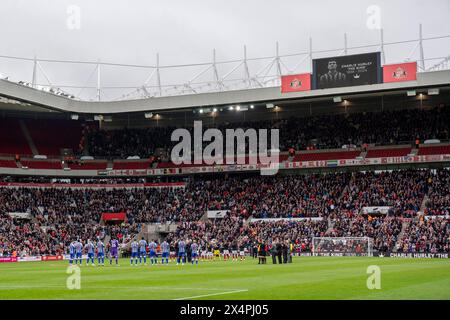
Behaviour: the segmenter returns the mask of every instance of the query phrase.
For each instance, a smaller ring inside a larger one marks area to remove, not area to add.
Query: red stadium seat
[[[12,155],[16,154],[27,155],[32,155],[32,152],[24,135],[20,126],[19,120],[15,119],[2,119],[0,122],[0,154],[5,154]]]
[[[294,159],[294,161],[308,161],[329,160],[352,159],[353,159],[359,156],[361,152],[359,151],[339,151],[337,152],[325,152],[305,153],[297,154]]]
[[[148,161],[114,161],[113,165],[113,169],[118,170],[141,169],[148,169],[150,164]]]
[[[411,152],[411,148],[390,148],[388,149],[373,149],[368,151],[366,157],[367,158],[374,158],[389,157],[393,157],[406,156]]]
[[[105,161],[85,161],[81,163],[72,163],[67,166],[72,170],[106,170],[107,164],[107,162]]]
[[[437,146],[425,147],[423,146],[419,148],[418,156],[419,155],[426,155],[445,154],[450,154],[450,145],[446,145],[448,146]]]
[[[81,123],[77,121],[67,120],[25,120],[25,123],[32,139],[37,149],[39,154],[50,155],[60,155],[60,149],[67,148],[77,151],[81,139],[82,133]]]
[[[60,161],[44,160],[21,160],[21,165],[32,169],[57,169],[61,170],[62,166]]]
[[[17,168],[16,162],[13,160],[0,160],[0,167],[5,168]]]

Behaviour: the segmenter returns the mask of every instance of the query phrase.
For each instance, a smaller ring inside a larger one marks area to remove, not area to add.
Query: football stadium
[[[154,4],[153,13],[116,4],[101,12],[87,1],[62,2],[52,9],[34,4],[2,3],[0,7],[23,18],[28,34],[12,21],[11,38],[5,37],[0,53],[0,300],[450,300],[450,28],[434,24],[450,12],[449,2],[436,0],[437,8],[424,12],[419,1],[409,1],[411,19],[398,15],[406,1],[394,4],[357,2],[358,21],[326,31],[311,21],[315,36],[299,35],[287,23],[296,16],[276,8],[275,1],[252,13],[277,16],[273,23],[287,21],[280,41],[272,41],[272,30],[262,37],[256,20],[249,18],[248,31],[220,25],[235,14],[237,26],[242,13],[230,13],[232,3],[201,11],[209,5]],[[202,44],[198,45],[185,33],[176,38],[165,24],[150,33],[167,56],[154,50],[141,55],[143,37],[122,34],[119,29],[134,30],[146,20],[154,30],[156,21],[173,21],[174,34],[189,29]],[[202,12],[206,22],[218,24],[212,35],[225,43],[215,48],[197,20],[181,19],[194,12]],[[311,16],[325,18],[316,5],[296,2],[295,9],[308,7]],[[117,11],[123,11],[121,27],[108,17]],[[255,50],[239,41],[246,38],[265,49]],[[255,305],[246,313],[266,314],[263,306]],[[50,24],[56,34],[42,35]],[[342,9],[333,12],[342,18],[349,13]],[[246,15],[251,4],[241,4]],[[115,42],[107,30],[119,37]],[[21,34],[21,45],[15,40]]]

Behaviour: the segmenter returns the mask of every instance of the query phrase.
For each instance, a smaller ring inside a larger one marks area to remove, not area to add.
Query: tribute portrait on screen
[[[381,67],[380,54],[376,53],[360,54],[354,55],[334,57],[317,59],[313,60],[313,89],[322,89],[349,86],[366,85],[380,83],[382,82],[382,71]]]
[[[335,86],[339,86],[340,83],[344,83],[346,79],[346,74],[337,70],[337,64],[336,60],[331,60],[329,61],[328,62],[328,72],[320,76],[319,83],[322,86],[330,86],[334,87]]]

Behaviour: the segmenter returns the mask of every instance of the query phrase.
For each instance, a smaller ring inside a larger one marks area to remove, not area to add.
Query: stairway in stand
[[[27,127],[26,126],[25,122],[23,120],[19,120],[19,125],[24,136],[33,154],[34,155],[35,155],[39,154],[38,149],[37,149],[35,144]]]
[[[429,199],[428,195],[425,195],[421,204],[420,211],[423,214],[424,213],[426,208],[426,204],[428,203]]]
[[[396,242],[392,250],[393,252],[397,252],[398,250],[397,244],[398,245],[400,241],[403,237],[410,223],[409,221],[404,221],[402,224],[402,228],[400,232],[397,237]]]

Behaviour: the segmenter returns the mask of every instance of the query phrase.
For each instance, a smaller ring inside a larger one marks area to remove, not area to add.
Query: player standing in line
[[[197,252],[197,256],[198,260],[202,261],[201,260],[201,258],[203,250],[202,243],[200,242],[197,243],[198,247]]]
[[[175,262],[177,259],[177,243],[171,242],[173,243],[169,243],[170,247],[170,254],[169,252],[170,260],[171,262]]]
[[[100,265],[104,266],[105,264],[105,246],[103,242],[99,239],[98,238],[97,247],[97,253],[98,265]]]
[[[75,259],[75,263],[77,263],[77,260],[80,264],[81,267],[82,263],[82,256],[83,246],[80,240],[77,240],[75,243],[76,255]]]
[[[194,259],[195,261],[198,266],[198,255],[199,249],[198,245],[194,239],[191,245],[191,263],[194,264]]]
[[[86,266],[90,265],[89,264],[89,260],[91,260],[92,267],[93,266],[95,266],[94,261],[95,250],[95,246],[89,238],[88,241],[85,247],[87,254]]]
[[[161,245],[161,246],[162,255],[161,264],[164,264],[164,258],[166,262],[166,265],[168,265],[169,261],[170,247],[169,243],[165,240],[164,240]]]
[[[147,246],[147,241],[146,241],[143,236],[142,238],[139,242],[139,263],[142,264],[142,257],[144,260],[144,265],[147,265],[147,250],[146,252]]]
[[[178,249],[177,266],[180,262],[180,259],[183,266],[184,265],[186,253],[186,247],[185,242],[184,240],[180,240],[178,243]]]
[[[135,266],[137,266],[138,262],[138,253],[139,245],[137,241],[136,240],[132,240],[134,241],[131,244],[131,253],[130,264],[132,267],[133,263],[133,259],[135,259]]]
[[[69,246],[69,256],[70,254],[69,264],[71,265],[73,264],[73,260],[75,259],[75,251],[76,251],[75,244],[77,242],[73,241],[72,241]],[[75,264],[76,264],[76,260],[75,260]]]
[[[112,260],[114,256],[116,263],[117,267],[118,265],[118,251],[119,243],[117,239],[111,239],[110,242],[110,247],[109,251],[110,255],[110,265],[112,265]]]
[[[240,258],[240,262],[241,261],[245,260],[245,252],[246,248],[241,244],[242,245],[238,246]]]
[[[237,261],[238,259],[238,247],[236,242],[233,242],[231,245],[232,261]]]
[[[229,260],[230,258],[229,246],[228,243],[224,243],[226,244],[223,244],[223,255],[224,261]]]
[[[213,250],[212,246],[208,241],[206,244],[206,259],[208,260],[212,260],[213,256]]]
[[[204,262],[207,258],[207,245],[205,245],[204,249],[203,246],[200,250],[202,251],[200,251],[201,253],[200,258],[201,256],[201,261]]]
[[[213,246],[214,251],[213,252],[214,260],[216,260],[216,258],[219,258],[220,261],[221,256],[221,252],[219,244],[216,241]]]
[[[207,259],[211,261],[212,260],[214,259],[214,248],[212,243],[210,243],[209,245],[208,243],[207,252]]]
[[[153,239],[149,244],[149,253],[151,265],[157,264],[157,257],[156,253],[157,243]]]

